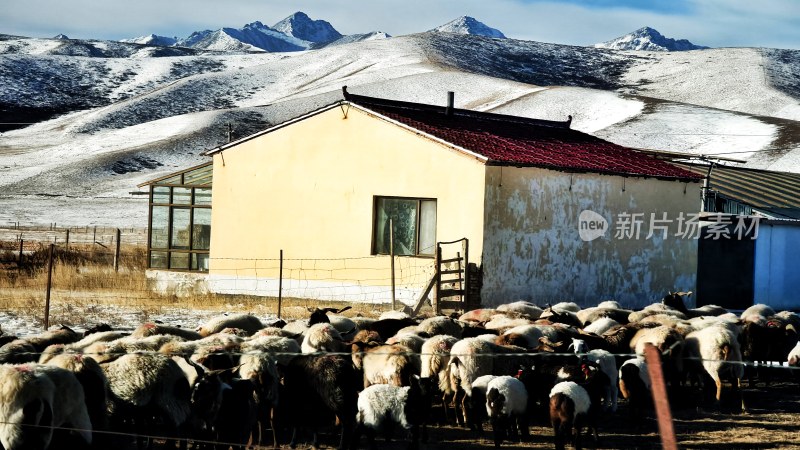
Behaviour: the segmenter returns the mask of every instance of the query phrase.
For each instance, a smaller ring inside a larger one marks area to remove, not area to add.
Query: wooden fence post
[[[667,396],[666,387],[661,364],[661,355],[657,348],[651,344],[645,344],[645,358],[647,365],[648,372],[651,382],[651,388],[662,444],[663,450],[678,450],[677,441],[670,409],[669,401]]]
[[[49,249],[48,272],[47,284],[46,299],[44,315],[44,325],[45,331],[49,329],[49,322],[50,304],[52,281],[52,273],[54,257],[54,244],[50,244]]]
[[[121,246],[120,240],[121,242],[121,230],[117,228],[116,233],[116,246],[114,260],[114,268],[115,272],[118,272],[119,270],[120,248]]]
[[[393,219],[389,219],[389,237],[390,259],[391,281],[391,288],[392,310],[396,310],[396,300],[395,277],[395,269],[394,246],[394,240]]]
[[[66,230],[65,241],[65,245],[68,249],[69,248],[70,238],[70,229],[68,228]]]
[[[21,266],[23,259],[23,246],[24,242],[23,239],[20,239],[19,249],[18,260],[18,266]]]
[[[281,319],[282,295],[282,284],[283,262],[283,251],[281,248],[280,252],[279,273],[278,299],[278,308],[277,315],[278,319]]]

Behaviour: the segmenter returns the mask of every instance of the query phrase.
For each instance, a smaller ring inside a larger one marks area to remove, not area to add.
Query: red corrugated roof
[[[346,94],[346,100],[393,120],[457,146],[488,158],[487,164],[521,166],[532,166],[562,170],[676,179],[699,180],[702,176],[658,159],[636,151],[569,128],[569,122],[556,122],[454,109],[451,115],[445,114],[445,107],[383,100],[369,97]]]

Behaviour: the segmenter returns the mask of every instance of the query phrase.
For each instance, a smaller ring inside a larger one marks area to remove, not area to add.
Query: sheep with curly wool
[[[700,371],[704,370],[712,378],[716,385],[716,401],[720,402],[722,387],[722,379],[725,375],[731,378],[738,392],[740,393],[741,381],[744,375],[744,367],[742,363],[742,356],[737,336],[724,326],[710,326],[686,335],[684,354],[687,359],[686,363],[689,367],[689,372],[694,372],[701,380]],[[742,408],[744,411],[744,404],[742,400]]]
[[[751,306],[745,309],[740,315],[740,319],[744,321],[752,320],[753,317],[759,317],[757,316],[767,317],[774,316],[776,312],[773,308],[765,304],[760,304],[760,303]]]
[[[423,343],[420,353],[421,362],[420,371],[420,377],[424,379],[429,378],[435,381],[442,396],[443,413],[446,421],[448,417],[448,405],[454,394],[450,384],[450,366],[449,362],[451,349],[458,339],[450,335],[442,334],[431,337]]]
[[[94,360],[80,354],[70,353],[63,353],[54,356],[47,361],[45,365],[58,367],[72,372],[83,388],[84,401],[93,431],[104,431],[108,429],[107,406],[109,391],[108,381],[100,365]],[[96,435],[94,440],[97,445],[98,437],[102,440],[108,437],[101,435]]]
[[[425,319],[417,326],[417,330],[422,333],[429,335],[427,336],[448,335],[458,338],[461,338],[463,331],[463,326],[459,321],[447,316],[434,316]]]
[[[254,334],[260,329],[264,328],[264,324],[256,317],[250,314],[233,314],[229,315],[224,315],[213,317],[195,330],[203,337],[217,333],[226,328],[238,328],[246,331],[250,335]]]
[[[43,450],[48,447],[52,439],[54,422],[53,414],[55,390],[55,386],[53,382],[46,374],[35,371],[28,365],[21,365],[17,366],[2,364],[0,368],[0,442],[5,449],[20,449]]]
[[[154,433],[153,427],[163,424],[164,430],[155,430],[173,436],[179,435],[179,429],[187,420],[191,412],[190,400],[191,388],[185,374],[179,365],[170,357],[156,353],[129,353],[101,365],[105,373],[115,400],[111,407],[111,422],[122,423],[125,419],[132,418],[136,428],[133,432],[150,435]]]
[[[371,343],[353,342],[352,347],[352,359],[355,369],[362,371],[364,388],[374,384],[388,384],[396,386],[408,386],[411,375],[419,373],[419,355],[414,355],[410,349],[402,345],[396,344],[375,345]]]
[[[493,431],[495,446],[499,447],[506,438],[525,437],[529,435],[527,420],[528,393],[523,383],[513,376],[502,375],[494,378],[489,381],[486,392],[486,409]]]
[[[359,393],[357,404],[358,410],[356,418],[356,432],[353,444],[357,444],[362,432],[366,434],[371,448],[376,448],[374,439],[377,432],[384,432],[390,438],[391,425],[399,426],[412,434],[408,448],[415,449],[419,447],[420,435],[420,426],[424,426],[427,418],[426,414],[430,401],[429,393],[423,380],[418,377],[412,377],[409,386],[402,387],[380,384],[369,386]]]
[[[502,304],[497,307],[497,312],[513,312],[525,316],[530,319],[535,320],[539,318],[543,313],[543,309],[532,303],[525,301],[516,301],[510,303]]]
[[[150,322],[147,322],[140,325],[131,333],[131,337],[136,338],[142,338],[155,335],[170,335],[177,336],[185,340],[197,340],[202,337],[198,332],[180,327]]]
[[[621,324],[613,319],[609,317],[604,317],[596,320],[592,322],[588,325],[583,328],[584,331],[588,333],[592,333],[597,335],[601,335],[615,326]]]
[[[555,447],[559,450],[564,450],[567,439],[574,433],[574,444],[577,450],[581,450],[581,434],[587,414],[591,406],[590,398],[586,390],[575,382],[569,381],[564,381],[556,384],[551,390],[549,396],[549,402],[550,422],[554,432]]]
[[[330,352],[340,352],[345,351],[346,347],[343,338],[337,329],[331,323],[319,323],[312,325],[306,332],[301,347],[301,353]]]

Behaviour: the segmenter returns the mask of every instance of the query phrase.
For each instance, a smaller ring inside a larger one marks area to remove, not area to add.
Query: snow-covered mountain
[[[506,37],[501,31],[490,27],[472,17],[466,16],[461,16],[443,25],[437,27],[431,30],[433,32],[448,32],[452,33],[465,34],[505,39]]]
[[[308,52],[272,53],[226,52],[103,41],[39,39],[0,35],[0,122],[36,122],[24,128],[0,130],[0,221],[144,227],[147,220],[145,196],[130,196],[136,184],[206,161],[201,152],[226,142],[229,123],[236,139],[341,99],[341,85],[347,85],[353,93],[403,100],[445,105],[447,90],[456,92],[456,107],[555,120],[572,115],[574,128],[629,147],[736,157],[749,167],[800,172],[800,51],[756,48],[724,48],[695,52],[637,53],[450,33],[424,33],[332,45]]]
[[[621,50],[667,51],[682,51],[704,49],[709,48],[693,44],[685,39],[677,39],[667,38],[654,29],[649,27],[644,27],[620,37],[604,42],[595,44],[594,48],[601,48]]]
[[[374,31],[369,33],[347,35],[328,43],[312,44],[311,49],[319,49],[328,46],[332,46],[348,44],[357,42],[392,38],[390,34],[380,31]]]
[[[162,36],[153,35],[130,39],[124,39],[120,42],[131,43],[136,43],[145,45],[182,47],[212,51],[257,52],[286,52],[306,50],[316,46],[323,46],[344,37],[328,22],[323,20],[313,20],[303,12],[296,12],[271,27],[264,25],[259,20],[245,25],[241,28],[224,27],[216,30],[207,30],[197,31],[185,38],[166,38]]]
[[[332,42],[343,37],[329,22],[322,20],[312,20],[309,16],[302,12],[296,12],[272,26],[272,29],[279,32],[303,41],[318,43],[327,43]]]
[[[160,36],[153,34],[148,35],[135,38],[127,39],[123,39],[119,42],[141,44],[141,45],[164,46],[173,46],[178,42],[178,38],[174,37],[170,37]]]

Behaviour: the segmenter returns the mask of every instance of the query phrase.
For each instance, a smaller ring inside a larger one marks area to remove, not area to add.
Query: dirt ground
[[[794,381],[780,381],[767,388],[762,384],[752,388],[745,386],[743,392],[747,413],[741,413],[738,396],[724,393],[721,406],[700,408],[693,406],[673,405],[673,417],[679,448],[686,449],[732,450],[745,449],[800,449],[800,386]],[[590,437],[583,438],[583,447],[590,449],[658,449],[662,448],[654,413],[639,419],[631,418],[627,403],[621,399],[617,413],[601,418],[599,425],[599,442],[595,445]],[[452,426],[433,425],[429,429],[429,439],[419,447],[423,450],[460,450],[485,449],[494,447],[491,431],[487,429],[481,438],[468,429]],[[502,448],[543,449],[554,448],[552,430],[543,423],[535,423],[530,427],[531,437],[527,442],[505,442]],[[395,450],[406,449],[409,443],[400,438],[388,443],[379,438],[376,445],[380,449]],[[322,448],[336,448],[336,435],[322,435]],[[366,440],[362,439],[360,448],[367,448]],[[310,444],[302,444],[297,448],[310,448]]]

